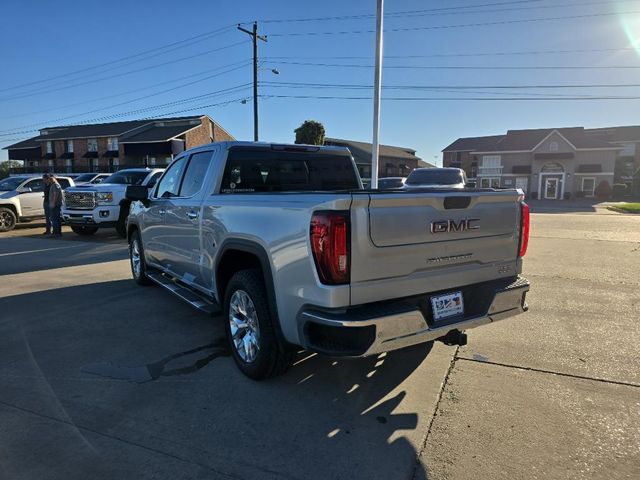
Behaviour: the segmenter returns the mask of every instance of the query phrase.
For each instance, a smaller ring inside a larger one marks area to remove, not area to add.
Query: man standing
[[[48,179],[50,175],[49,173],[44,173],[43,176],[44,188],[44,192],[43,207],[45,215],[45,230],[44,235],[48,235],[51,234],[51,219],[49,207],[49,195],[50,185]]]
[[[62,188],[53,175],[49,175],[48,182],[50,187],[49,192],[49,211],[52,227],[52,237],[61,237],[61,223],[60,219],[62,202]]]

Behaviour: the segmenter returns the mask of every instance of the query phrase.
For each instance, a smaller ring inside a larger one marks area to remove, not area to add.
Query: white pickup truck
[[[334,356],[366,356],[438,339],[450,344],[464,344],[467,338],[462,331],[517,315],[528,309],[525,299],[530,283],[520,275],[528,241],[529,213],[522,191],[514,189],[431,188],[410,190],[364,190],[349,150],[343,148],[237,142],[214,143],[184,152],[172,162],[151,193],[141,186],[128,186],[127,196],[132,202],[127,229],[133,278],[140,284],[155,282],[203,311],[223,311],[227,337],[236,364],[249,378],[262,379],[284,372],[299,347]]]
[[[44,183],[42,176],[26,175],[12,176],[0,181],[0,231],[9,231],[15,228],[16,224],[29,222],[33,220],[43,218],[45,214],[43,205],[44,195]],[[62,176],[55,176],[63,190],[74,185],[74,181],[71,178]]]
[[[70,225],[73,231],[80,235],[92,235],[100,228],[115,228],[120,236],[126,237],[126,221],[130,206],[130,202],[125,197],[127,185],[138,185],[149,189],[153,187],[164,169],[132,168],[118,171],[97,184],[86,184],[65,190],[62,212],[62,216],[66,224]]]

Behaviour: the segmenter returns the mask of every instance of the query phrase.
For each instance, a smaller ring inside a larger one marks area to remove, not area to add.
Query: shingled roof
[[[585,133],[596,136],[605,141],[612,142],[636,142],[640,141],[640,126],[619,126],[617,127],[610,127],[589,129],[585,129]]]
[[[325,145],[343,146],[349,148],[357,164],[360,159],[360,163],[370,163],[372,152],[372,144],[367,142],[363,142],[351,140],[331,138],[325,138]],[[421,161],[427,165],[425,166],[434,167],[415,155],[416,150],[406,147],[402,147],[386,145],[379,145],[379,156]]]
[[[137,141],[142,142],[166,141],[187,131],[201,124],[202,115],[195,116],[176,117],[93,124],[79,125],[57,126],[41,128],[40,135],[3,148],[7,150],[38,147],[40,142],[56,140],[103,137],[118,137],[122,143]]]
[[[572,127],[570,128],[553,128],[518,130],[509,130],[506,135],[501,135],[481,137],[460,138],[447,147],[442,151],[467,151],[490,152],[523,151],[531,151],[554,131],[559,133],[577,149],[604,148],[616,148],[616,146],[596,135],[588,134],[583,127]]]

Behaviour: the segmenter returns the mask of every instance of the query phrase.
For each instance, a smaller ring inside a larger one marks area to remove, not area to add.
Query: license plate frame
[[[464,315],[464,301],[462,291],[453,291],[448,293],[430,297],[431,306],[432,308],[433,320],[437,322],[438,321],[444,320],[458,316]]]

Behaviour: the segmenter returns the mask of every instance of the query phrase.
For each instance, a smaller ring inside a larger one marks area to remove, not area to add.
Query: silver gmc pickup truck
[[[146,187],[128,186],[127,198],[132,201],[127,227],[132,274],[138,284],[156,283],[202,310],[222,314],[231,351],[239,370],[256,380],[284,373],[299,347],[333,356],[365,356],[439,339],[448,344],[465,344],[464,330],[501,320],[528,310],[525,297],[530,285],[520,274],[529,236],[529,209],[520,190],[464,189],[364,190],[351,154],[346,148],[237,142],[208,144],[185,152],[175,159],[149,194]]]

